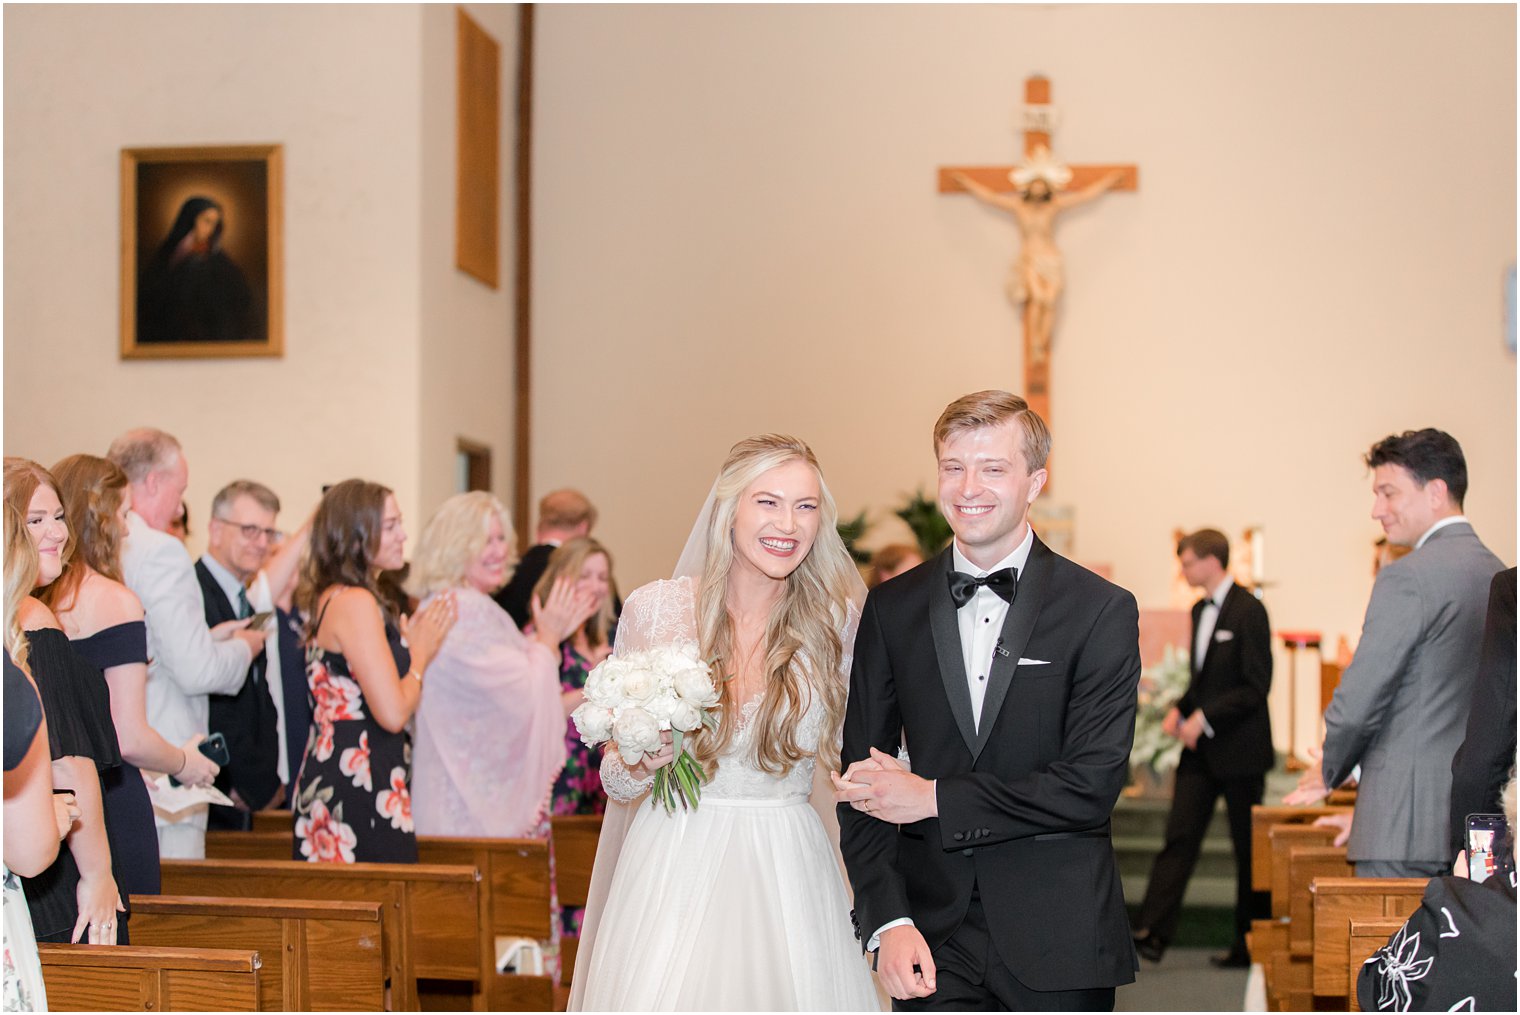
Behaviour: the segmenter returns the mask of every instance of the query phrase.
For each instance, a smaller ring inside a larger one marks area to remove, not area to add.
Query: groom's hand
[[[938,815],[933,782],[914,775],[895,758],[872,748],[870,758],[852,764],[843,777],[833,776],[836,803],[848,803],[855,809],[891,824],[908,824]]]
[[[925,939],[914,925],[904,924],[884,930],[881,934],[878,954],[877,971],[882,984],[893,998],[899,1000],[928,996],[936,990],[936,969]]]

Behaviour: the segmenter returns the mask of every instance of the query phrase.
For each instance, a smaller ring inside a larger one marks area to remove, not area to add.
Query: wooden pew
[[[473,867],[424,864],[318,864],[286,860],[166,860],[162,862],[163,889],[165,894],[380,902],[386,969],[392,988],[392,1005],[399,1010],[417,1010],[419,1002],[416,984],[418,979],[466,980],[483,985],[491,968],[481,969],[476,933],[482,919],[483,894],[479,887],[480,873]]]
[[[133,943],[160,947],[189,945],[257,950],[262,960],[258,1007],[263,1011],[378,1011],[384,1007],[385,960],[380,902],[363,902],[138,895],[131,898]]]
[[[1336,806],[1290,807],[1286,806],[1254,805],[1251,812],[1252,886],[1254,890],[1265,892],[1272,890],[1271,871],[1271,848],[1269,836],[1270,829],[1278,825],[1299,824],[1311,824],[1319,817],[1350,812],[1348,807]]]
[[[293,836],[294,817],[291,810],[281,810],[255,811],[252,816],[252,832],[282,832],[288,839]]]
[[[41,942],[38,946],[49,1010],[58,1011],[257,1011],[260,986],[260,955],[250,950],[53,944]]]
[[[1269,853],[1271,868],[1271,921],[1253,921],[1252,938],[1253,960],[1263,962],[1269,1006],[1272,1010],[1306,1006],[1312,999],[1312,954],[1306,950],[1296,957],[1291,942],[1291,857],[1296,849],[1328,846],[1335,836],[1337,830],[1299,823],[1274,826],[1269,831]]]
[[[1321,995],[1343,997],[1347,986],[1347,967],[1350,956],[1350,921],[1356,919],[1397,919],[1400,923],[1418,908],[1428,882],[1426,878],[1376,878],[1330,877],[1318,879],[1315,884],[1312,917],[1314,925],[1313,942],[1314,992]]]
[[[471,866],[480,872],[482,882],[481,905],[476,922],[474,943],[482,975],[467,1000],[488,1010],[550,1010],[553,1006],[552,978],[495,973],[495,941],[498,936],[523,936],[546,941],[550,936],[550,892],[547,842],[535,839],[500,839],[418,836],[420,863]],[[291,841],[290,830],[245,832],[210,830],[207,835],[207,857],[221,859],[272,860],[289,856]],[[457,990],[438,984],[428,984],[429,1003],[443,1006],[463,998]],[[570,832],[572,872],[581,865],[575,857],[584,852],[584,832]],[[584,863],[589,884],[589,856]],[[427,977],[433,979],[461,979],[457,977]],[[594,857],[594,841],[589,854]]]
[[[484,889],[479,917],[474,929],[474,944],[484,975],[470,1000],[475,1009],[495,1011],[524,1010],[548,1011],[556,1007],[552,977],[501,973],[495,971],[495,943],[497,936],[520,936],[546,941],[550,936],[550,891],[548,843],[537,839],[500,839],[422,836],[418,838],[419,858],[427,864],[471,865],[481,872]]]
[[[566,815],[551,818],[552,838],[555,860],[555,885],[559,904],[563,907],[583,907],[587,904],[592,870],[602,822],[601,815]],[[562,987],[570,987],[578,946],[578,936],[566,936],[561,939]]]
[[[1349,923],[1347,977],[1347,996],[1349,1003],[1349,1011],[1360,1011],[1356,987],[1361,968],[1372,955],[1384,946],[1403,925],[1404,920],[1396,918],[1376,918],[1372,919],[1352,919]]]
[[[1293,849],[1311,846],[1328,846],[1336,836],[1336,829],[1303,824],[1278,825],[1269,831],[1271,913],[1274,918],[1285,919],[1290,917],[1290,854]]]

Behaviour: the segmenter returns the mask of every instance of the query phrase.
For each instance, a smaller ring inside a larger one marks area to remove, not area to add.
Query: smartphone
[[[274,614],[273,611],[261,611],[252,615],[249,619],[248,630],[258,630],[263,628]]]
[[[230,754],[226,744],[224,735],[219,732],[213,732],[197,744],[197,748],[201,753],[220,767],[226,767],[230,761]],[[170,775],[170,784],[176,786],[182,785],[174,777]]]
[[[1511,837],[1511,831],[1503,814],[1478,813],[1468,815],[1466,820],[1469,879],[1480,883],[1496,875],[1508,878],[1514,869],[1514,852]]]

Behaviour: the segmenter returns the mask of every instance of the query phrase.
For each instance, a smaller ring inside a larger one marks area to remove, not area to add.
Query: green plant
[[[837,531],[847,550],[857,564],[864,564],[870,561],[871,553],[860,549],[856,545],[857,541],[863,537],[868,527],[866,511],[862,510],[855,518],[847,520],[841,518],[837,523]]]
[[[895,512],[910,528],[918,542],[920,552],[926,560],[940,552],[952,537],[951,528],[940,512],[936,503],[925,496],[921,486],[904,506]]]

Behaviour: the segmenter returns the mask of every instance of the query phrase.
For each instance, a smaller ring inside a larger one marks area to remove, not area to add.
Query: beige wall
[[[114,6],[5,8],[5,451],[50,462],[77,450],[102,451],[126,426],[151,422],[183,440],[192,466],[189,500],[200,546],[211,496],[226,481],[245,474],[270,484],[284,499],[283,523],[292,528],[315,504],[323,484],[360,474],[395,488],[414,540],[425,518],[453,488],[455,440],[462,435],[495,447],[498,492],[509,489],[512,412],[509,162],[503,176],[504,287],[493,292],[453,270],[455,85],[453,6]],[[117,357],[118,151],[123,147],[279,141],[285,155],[285,357],[276,360],[122,361]],[[516,8],[497,5],[471,10],[503,44],[503,156],[511,152]]]
[[[1468,513],[1495,553],[1515,560],[1515,359],[1501,348],[1501,274],[1515,258],[1515,13],[1512,7],[1123,7],[1010,6],[546,7],[539,12],[536,160],[534,495],[559,484],[581,485],[599,505],[625,588],[668,573],[719,460],[734,439],[761,430],[793,431],[813,442],[844,512],[886,517],[907,491],[934,478],[928,433],[943,404],[970,389],[1020,386],[1020,342],[1001,284],[1016,246],[1012,223],[966,198],[934,193],[937,165],[1009,163],[1021,149],[1014,130],[1027,74],[1050,74],[1061,115],[1056,151],[1074,161],[1139,163],[1143,188],[1073,213],[1059,230],[1070,276],[1054,361],[1055,501],[1076,507],[1078,557],[1107,564],[1144,606],[1168,605],[1173,527],[1265,525],[1273,626],[1356,636],[1370,585],[1369,483],[1359,457],[1380,436],[1410,427],[1441,426],[1463,441],[1474,478]],[[1308,738],[1312,703],[1301,694],[1300,742]],[[872,535],[883,542],[903,533],[889,517]]]
[[[516,5],[470,4],[465,9],[501,46],[501,100],[499,235],[501,247],[499,285],[495,290],[454,268],[456,169],[456,8],[448,3],[423,7],[422,182],[422,257],[420,263],[422,321],[419,390],[420,501],[424,509],[412,531],[415,539],[426,516],[458,488],[455,450],[460,437],[492,448],[492,489],[510,509],[513,473],[514,391],[514,216],[512,182],[515,127],[518,10]]]

